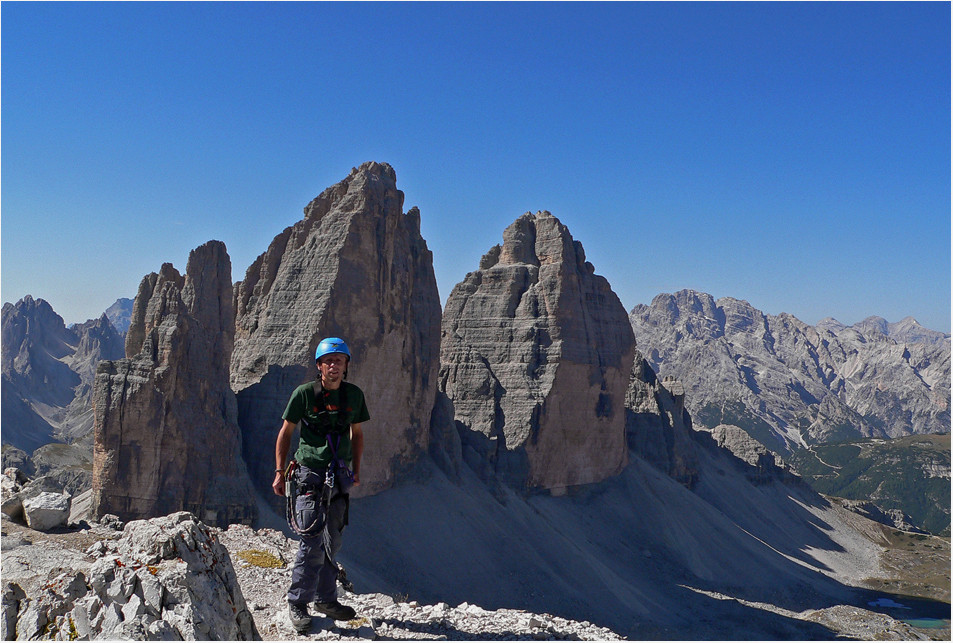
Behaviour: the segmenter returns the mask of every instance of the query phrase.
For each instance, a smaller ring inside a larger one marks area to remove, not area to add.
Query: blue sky
[[[809,324],[830,315],[849,325],[875,313],[895,322],[910,314],[930,328],[950,332],[950,4],[944,3],[740,3],[406,4],[310,3],[1,3],[2,78],[2,300],[11,303],[28,294],[48,300],[69,324],[97,316],[119,296],[133,297],[142,276],[170,261],[183,271],[190,250],[212,238],[227,243],[236,280],[282,229],[300,219],[307,202],[365,160],[393,164],[408,208],[418,205],[442,300],[522,212],[548,209],[567,226],[628,309],[684,287],[745,300],[767,313],[790,312]]]

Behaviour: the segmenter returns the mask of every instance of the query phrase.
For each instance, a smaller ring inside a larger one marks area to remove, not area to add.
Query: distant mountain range
[[[731,298],[715,299],[708,294],[685,290],[672,294],[659,294],[649,306],[637,305],[629,314],[639,349],[660,376],[676,376],[686,388],[686,404],[696,426],[712,428],[724,423],[739,426],[768,448],[785,456],[807,445],[873,437],[899,437],[905,435],[950,432],[950,336],[924,328],[909,317],[893,325],[876,316],[849,327],[829,317],[813,327],[788,314],[767,315],[746,302]]]
[[[90,397],[96,366],[102,359],[117,359],[124,355],[123,335],[116,330],[105,314],[96,319],[67,328],[63,320],[45,300],[26,296],[15,304],[5,303],[2,309],[2,414],[3,442],[29,452],[50,442],[81,440],[89,435],[93,422]]]

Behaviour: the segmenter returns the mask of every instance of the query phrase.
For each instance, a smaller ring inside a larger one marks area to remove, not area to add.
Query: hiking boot
[[[292,603],[288,603],[288,611],[291,622],[296,631],[300,634],[306,633],[310,629],[311,623],[311,616],[308,612],[306,607]]]
[[[346,621],[354,619],[356,615],[355,610],[348,606],[343,605],[336,600],[332,602],[315,602],[314,607],[316,611],[336,621]]]

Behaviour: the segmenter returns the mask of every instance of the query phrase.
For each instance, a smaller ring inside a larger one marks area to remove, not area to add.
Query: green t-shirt
[[[297,387],[292,394],[282,418],[295,424],[301,423],[300,442],[294,457],[299,463],[313,469],[324,469],[333,458],[326,434],[332,433],[332,440],[340,439],[336,449],[337,457],[346,461],[351,467],[352,451],[349,425],[368,421],[369,415],[361,388],[344,381],[338,390],[323,390],[323,401],[315,395],[315,382],[311,382]],[[322,389],[318,383],[318,395],[322,395]]]

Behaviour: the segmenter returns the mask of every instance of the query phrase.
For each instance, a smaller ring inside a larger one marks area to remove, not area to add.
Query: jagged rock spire
[[[170,264],[143,278],[134,306],[126,344],[127,359],[102,362],[97,370],[93,398],[95,421],[93,492],[95,515],[113,513],[124,519],[151,517],[182,510],[191,511],[209,524],[250,523],[258,513],[242,457],[235,398],[228,384],[228,367],[231,355],[234,330],[230,260],[222,242],[211,241],[191,252],[184,277]]]

